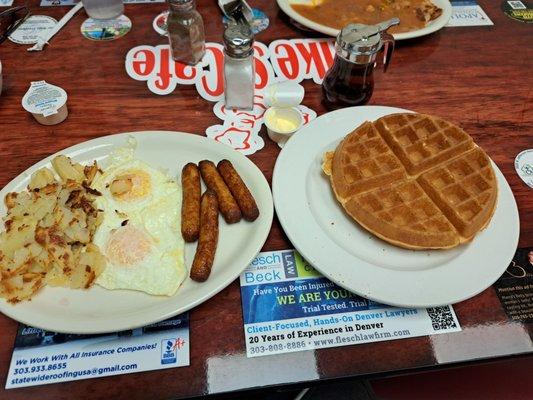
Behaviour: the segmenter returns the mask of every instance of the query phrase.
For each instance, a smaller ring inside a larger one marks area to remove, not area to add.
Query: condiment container
[[[255,74],[254,59],[254,50],[253,46],[254,42],[253,34],[249,26],[242,24],[230,24],[225,30],[223,35],[224,45],[224,83],[225,105],[228,108],[233,108],[247,110],[253,109],[254,105]]]
[[[302,102],[305,92],[303,86],[297,83],[289,81],[285,81],[271,85],[264,90],[264,103],[268,108],[264,115],[264,122],[267,128],[267,132],[270,138],[282,147],[295,132],[300,129],[304,122],[302,114],[297,107]]]
[[[285,81],[269,85],[264,92],[264,102],[267,107],[290,107],[299,105],[303,100],[305,93],[303,86],[293,81]]]
[[[337,108],[345,106],[353,106],[367,103],[372,96],[374,85],[373,71],[376,64],[377,53],[382,49],[384,54],[384,71],[386,71],[391,59],[394,46],[394,38],[385,31],[390,27],[399,24],[399,18],[394,18],[376,25],[349,24],[341,30],[337,37],[335,46],[336,52],[333,65],[327,73],[322,84],[322,88],[325,105],[329,108]]]
[[[281,148],[296,131],[300,129],[303,124],[303,117],[301,113],[297,108],[293,107],[277,108],[279,107],[272,107],[267,109],[264,115],[264,121],[267,128],[267,132],[271,140],[275,141]]]
[[[67,101],[67,93],[61,88],[43,81],[31,82],[30,87],[22,99],[22,105],[25,110],[31,113],[38,122],[44,125],[53,125],[58,124],[65,120],[68,116]]]
[[[196,9],[196,5],[194,0],[167,0],[169,7],[169,14],[167,20],[167,26],[168,36],[172,54],[173,60],[189,65],[195,65],[202,59],[205,53],[205,35],[203,19]]]

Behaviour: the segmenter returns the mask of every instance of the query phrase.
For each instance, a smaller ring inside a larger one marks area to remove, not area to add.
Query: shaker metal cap
[[[179,5],[184,5],[188,3],[190,3],[194,0],[168,0],[169,3]]]
[[[224,44],[226,52],[231,56],[238,58],[243,58],[249,56],[253,51],[254,36],[250,28],[243,24],[230,24],[225,30],[223,36]]]
[[[385,31],[390,27],[394,25],[398,25],[400,21],[398,18],[393,18],[389,20],[375,25],[354,24],[356,23],[349,24],[342,29],[337,37],[337,45],[344,51],[354,54],[373,54],[380,50],[382,44],[381,39],[381,32]]]

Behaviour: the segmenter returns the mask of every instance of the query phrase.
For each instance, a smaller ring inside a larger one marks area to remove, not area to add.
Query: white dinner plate
[[[169,174],[179,179],[182,168],[186,163],[209,159],[216,163],[225,158],[231,161],[255,198],[260,212],[259,218],[252,223],[244,221],[228,226],[220,217],[219,241],[211,275],[205,283],[196,283],[188,277],[173,297],[153,296],[139,292],[126,290],[107,290],[96,285],[88,290],[73,290],[65,288],[44,287],[32,300],[13,305],[7,303],[4,299],[0,299],[0,311],[10,317],[26,324],[52,331],[71,333],[104,333],[136,328],[182,313],[205,301],[219,292],[235,280],[262,248],[270,230],[273,216],[273,206],[270,188],[262,172],[247,158],[228,146],[197,135],[175,132],[150,131],[105,136],[76,145],[59,152],[66,155],[83,164],[96,160],[101,164],[116,146],[126,145],[128,138],[133,137],[137,142],[136,157],[155,167],[167,168]],[[33,171],[44,166],[49,166],[53,155],[31,167],[12,181],[0,191],[1,200],[8,192],[25,190]],[[185,245],[185,263],[187,267],[191,265],[196,247],[195,243]],[[1,215],[5,215],[6,211],[2,200]]]
[[[450,1],[446,0],[431,0],[435,5],[443,10],[442,14],[437,18],[429,23],[423,28],[413,31],[393,34],[395,40],[409,39],[430,34],[443,28],[449,20],[452,14],[452,7]],[[308,2],[305,0],[277,0],[278,5],[283,11],[286,14],[296,22],[308,28],[330,36],[337,36],[339,32],[338,29],[317,23],[304,17],[295,11],[291,6],[291,4],[304,4]]]
[[[325,151],[333,151],[344,136],[365,121],[374,120],[389,114],[408,111],[397,108],[373,106],[347,108],[325,114],[305,126],[288,141],[280,153],[275,166],[272,186],[275,209],[285,232],[294,246],[311,265],[337,284],[359,295],[381,303],[405,307],[427,307],[455,303],[476,295],[494,283],[505,271],[515,252],[519,234],[519,218],[515,199],[509,186],[498,167],[493,163],[498,186],[498,203],[494,214],[488,226],[476,236],[472,242],[447,250],[414,251],[393,246],[379,239],[361,227],[348,216],[335,198],[328,179],[321,170],[322,158]]]

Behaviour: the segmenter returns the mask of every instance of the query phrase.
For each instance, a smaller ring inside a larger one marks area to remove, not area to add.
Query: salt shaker
[[[350,24],[343,28],[337,37],[335,46],[336,52],[333,65],[325,76],[322,86],[325,104],[330,108],[337,108],[345,106],[353,106],[367,103],[372,96],[374,85],[373,71],[376,63],[377,54],[383,47],[384,57],[384,72],[389,65],[394,47],[394,38],[385,31],[390,27],[399,24],[399,18],[394,18],[376,25]]]
[[[205,36],[203,20],[196,8],[195,0],[168,0],[169,12],[167,23],[168,36],[173,59],[179,62],[190,65],[195,65],[201,60],[205,53]]]
[[[224,45],[224,82],[225,104],[227,108],[234,108],[248,110],[253,109],[255,79],[254,56],[254,50],[253,46],[254,40],[250,27],[244,24],[230,24],[225,30],[223,35]]]

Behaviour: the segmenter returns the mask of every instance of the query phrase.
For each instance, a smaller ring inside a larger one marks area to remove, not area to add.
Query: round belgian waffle
[[[334,152],[326,154],[324,170],[330,177],[331,185],[338,200],[348,214],[362,226],[377,236],[395,245],[412,249],[427,249],[450,248],[471,240],[482,229],[488,224],[495,209],[497,197],[497,184],[490,160],[483,150],[476,145],[468,134],[460,128],[442,119],[425,114],[390,114],[373,122],[366,122],[347,135]]]

